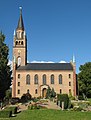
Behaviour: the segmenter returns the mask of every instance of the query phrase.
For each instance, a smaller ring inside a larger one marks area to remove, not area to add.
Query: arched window
[[[54,75],[52,73],[51,78],[51,84],[54,84]]]
[[[37,73],[34,77],[34,84],[38,84],[38,76]]]
[[[37,88],[35,91],[35,94],[39,93],[38,92]]]
[[[28,88],[27,93],[29,93],[29,89]]]
[[[16,45],[18,45],[18,41],[16,41]]]
[[[21,41],[21,45],[23,45],[23,41]]]
[[[43,85],[46,85],[46,75],[43,75]]]
[[[18,66],[22,65],[21,64],[21,59],[22,58],[18,57]]]
[[[26,77],[26,84],[29,85],[30,83],[30,77],[29,73]]]
[[[59,78],[59,84],[62,84],[62,75],[60,73]]]

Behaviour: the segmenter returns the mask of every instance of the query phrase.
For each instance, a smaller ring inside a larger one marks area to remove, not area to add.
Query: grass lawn
[[[43,109],[39,110],[27,110],[20,113],[18,113],[16,117],[7,118],[7,119],[8,120],[91,120],[91,112],[82,112],[68,111],[53,110],[47,110],[49,109],[41,110]],[[2,119],[4,118],[0,119],[1,120],[6,120],[6,119]]]

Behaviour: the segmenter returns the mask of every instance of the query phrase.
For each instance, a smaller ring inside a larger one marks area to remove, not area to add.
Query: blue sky
[[[13,35],[14,29],[16,29],[18,23],[19,15],[19,6],[22,6],[23,10],[23,17],[25,29],[27,33],[28,45],[28,61],[51,61],[56,62],[63,61],[63,60],[68,62],[72,59],[72,55],[74,54],[76,58],[76,62],[77,72],[78,74],[79,67],[80,65],[91,61],[91,0],[6,0],[1,0],[0,3],[0,30],[2,30],[6,37],[6,43],[9,47],[10,48],[9,55],[9,59],[12,60],[12,55]]]

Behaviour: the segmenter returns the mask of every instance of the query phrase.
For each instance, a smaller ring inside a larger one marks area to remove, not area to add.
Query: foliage
[[[36,109],[40,109],[40,106],[36,104],[31,104],[31,106],[28,106],[28,109],[32,109],[30,110]]]
[[[58,94],[57,96],[57,100],[60,101],[60,107],[62,107],[62,102],[64,102],[64,109],[67,109],[69,104],[69,99],[68,94]]]
[[[24,94],[23,95],[21,98],[21,102],[24,103],[28,101],[29,100],[31,100],[32,96],[28,93]]]
[[[54,98],[56,95],[56,91],[55,93],[54,88],[51,89],[48,85],[47,93],[46,94],[46,98]]]
[[[8,118],[12,116],[12,111],[8,110],[3,110],[1,111],[0,112],[0,118]]]
[[[17,114],[17,107],[16,106],[14,107],[10,107],[6,108],[6,110],[11,111],[12,111],[12,114]]]
[[[11,98],[10,101],[11,104],[15,105],[15,104],[20,102],[20,100],[17,96],[16,98]]]
[[[8,57],[9,51],[8,46],[4,43],[5,41],[5,37],[3,33],[1,31],[0,34],[0,99],[3,99],[5,96],[6,89],[7,91],[10,87],[11,83],[11,78],[12,80],[11,76],[12,72],[11,73],[10,66],[8,64]]]
[[[6,94],[5,99],[9,99],[8,100],[12,97],[12,93],[11,89],[7,89],[9,90],[6,90]]]
[[[85,95],[89,98],[91,98],[91,62],[87,62],[89,63],[85,63],[85,64],[80,66],[79,71],[80,69],[80,73],[78,75],[79,91],[79,93],[81,96],[84,92],[84,96]]]

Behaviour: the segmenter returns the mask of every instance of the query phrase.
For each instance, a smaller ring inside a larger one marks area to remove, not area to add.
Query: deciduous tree
[[[79,71],[80,69],[80,73],[78,75],[79,89],[79,93],[80,95],[85,94],[86,96],[91,98],[91,62],[87,62],[89,63],[85,63],[85,64],[80,66]]]

